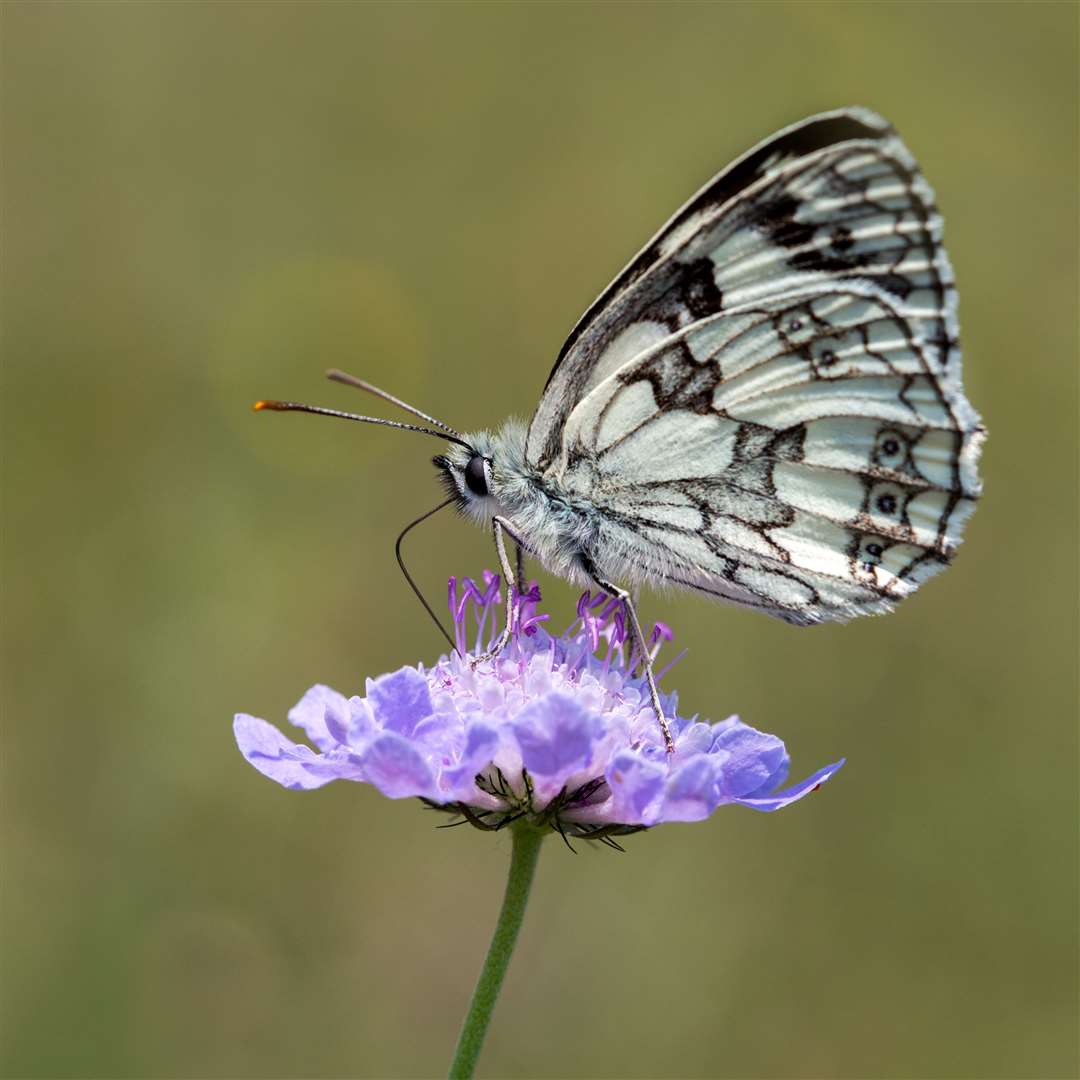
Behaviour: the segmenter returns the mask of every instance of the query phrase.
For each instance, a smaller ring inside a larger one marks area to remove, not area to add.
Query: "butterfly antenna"
[[[393,395],[364,380],[338,369],[329,369],[326,373],[327,377],[334,381],[357,388],[372,394],[418,417],[455,436],[460,437],[460,433],[448,425],[412,406]]]
[[[271,410],[276,411],[298,411],[370,423],[427,434],[438,438],[457,443],[472,451],[472,447],[455,432],[435,430],[415,425],[350,413],[301,403],[270,400],[259,400],[253,404],[253,411]]]
[[[425,513],[406,526],[399,535],[395,543],[395,554],[400,569],[410,587],[428,614],[450,646],[451,651],[456,651],[458,647],[429,604],[411,575],[405,565],[401,551],[402,542],[406,535],[416,526],[447,506],[456,501],[456,497],[451,497],[431,510]]]

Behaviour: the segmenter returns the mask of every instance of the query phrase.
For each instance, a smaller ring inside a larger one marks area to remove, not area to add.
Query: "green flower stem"
[[[546,834],[523,821],[511,826],[512,853],[508,880],[501,910],[491,943],[463,1025],[449,1074],[450,1080],[468,1080],[473,1076],[502,983],[519,933],[528,899],[541,844]]]

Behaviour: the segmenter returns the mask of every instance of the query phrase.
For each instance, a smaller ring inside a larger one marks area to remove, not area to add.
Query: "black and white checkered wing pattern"
[[[529,429],[529,462],[596,509],[611,569],[686,586],[802,624],[885,610],[949,562],[979,490],[976,464],[983,428],[961,389],[955,291],[931,191],[901,141],[883,120],[864,110],[843,110],[797,124],[739,160],[685,207],[585,315],[564,349]]]
[[[975,465],[982,434],[976,417],[954,384],[943,378],[941,349],[918,333],[918,325],[888,293],[855,281],[828,292],[813,290],[746,305],[695,323],[655,344],[593,390],[568,418],[557,469],[562,487],[596,507],[602,538],[597,548],[619,558],[624,573],[689,587],[802,624],[884,611],[949,563],[980,488]]]

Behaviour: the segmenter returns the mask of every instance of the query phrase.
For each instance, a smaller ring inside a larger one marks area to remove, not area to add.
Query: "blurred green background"
[[[804,114],[856,101],[883,112],[901,129],[938,193],[961,289],[968,394],[989,423],[984,499],[955,568],[890,618],[807,631],[685,597],[648,598],[645,616],[669,620],[691,653],[675,674],[684,707],[717,720],[732,712],[787,739],[796,777],[844,754],[849,766],[814,800],[774,816],[740,810],[630,838],[628,855],[550,844],[482,1066],[496,1076],[1056,1077],[1077,1075],[1077,7],[1072,4],[6,4],[3,8],[3,389],[4,393],[3,1068],[7,1076],[430,1076],[444,1070],[502,892],[509,838],[435,829],[420,807],[344,783],[307,795],[280,790],[244,763],[231,740],[234,710],[279,720],[312,681],[358,692],[365,676],[438,654],[440,643],[392,563],[397,528],[436,502],[428,442],[374,429],[248,411],[260,395],[375,409],[379,405],[321,379],[331,364],[362,374],[466,430],[530,412],[564,335],[599,290],[690,192],[747,146]],[[412,559],[429,591],[493,561],[486,536],[449,517],[410,538]],[[545,580],[549,603],[566,615],[573,594]]]

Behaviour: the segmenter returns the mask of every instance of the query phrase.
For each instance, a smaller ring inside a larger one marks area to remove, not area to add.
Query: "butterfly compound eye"
[[[470,492],[478,496],[483,497],[488,495],[488,490],[485,472],[484,458],[480,455],[474,455],[468,463],[464,471],[465,483]]]

